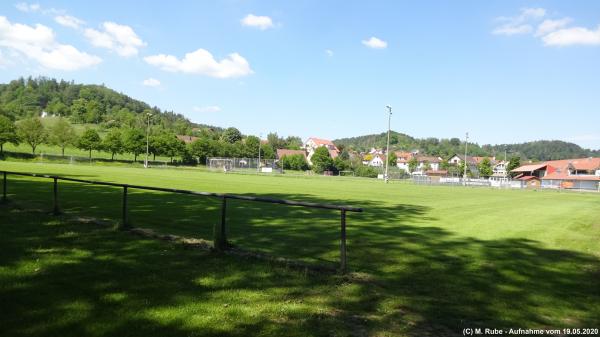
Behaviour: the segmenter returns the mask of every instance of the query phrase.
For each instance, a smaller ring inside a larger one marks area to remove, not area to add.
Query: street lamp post
[[[389,177],[388,179],[389,161],[389,148],[390,138],[391,124],[392,108],[390,105],[386,105],[386,107],[389,113],[388,120],[388,129],[387,138],[386,157],[385,155],[386,160],[385,175],[384,179],[386,184],[388,183]]]
[[[468,132],[466,132],[465,148],[464,165],[463,183],[465,187],[467,184],[467,180],[466,182],[467,176],[467,164],[468,166],[467,157],[468,140],[469,134],[468,136]]]
[[[144,166],[146,168],[148,168],[148,164],[149,148],[149,139],[150,123],[150,119],[152,115],[151,113],[147,113],[147,121],[146,140],[146,154]]]

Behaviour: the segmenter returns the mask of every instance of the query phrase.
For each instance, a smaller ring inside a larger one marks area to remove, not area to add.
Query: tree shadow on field
[[[348,213],[348,258],[353,275],[326,296],[327,316],[288,313],[280,328],[305,324],[307,335],[362,335],[452,336],[461,334],[465,327],[520,328],[598,327],[600,323],[600,259],[592,255],[571,251],[544,248],[539,242],[526,239],[506,239],[484,240],[459,236],[441,227],[423,226],[420,222],[431,219],[430,209],[421,205],[377,203],[369,200],[353,200],[351,205],[365,208],[363,213]],[[228,202],[228,236],[237,247],[318,263],[337,263],[339,256],[339,212],[235,200]],[[212,239],[212,224],[219,220],[220,204],[218,199],[136,191],[131,194],[131,218],[136,226],[153,228],[162,232]],[[121,268],[144,274],[144,285],[157,305],[185,305],[177,300],[186,295],[197,296],[198,289],[180,294],[172,289],[178,278],[189,277],[184,271],[169,278],[151,267],[140,267],[141,254],[156,256],[157,245],[146,240],[130,242],[139,249],[120,248],[118,242],[98,242],[103,254],[109,254],[122,263]],[[120,215],[120,191],[105,187],[61,183],[61,205],[66,212],[118,220]],[[225,279],[232,270],[220,270],[217,266],[224,261],[258,289],[287,287],[289,296],[305,296],[316,283],[312,279],[298,283],[294,277],[261,279],[250,269],[256,264],[209,255],[212,266],[204,271]],[[51,183],[22,179],[20,188],[14,187],[11,198],[20,201],[38,198],[42,191],[51,191]],[[269,328],[284,335],[283,330],[274,329],[267,317],[244,321],[232,318],[236,330],[251,335]],[[346,204],[345,200],[325,199],[311,195],[288,193],[276,193],[259,196],[331,204]],[[26,250],[15,249],[3,253],[1,263],[16,267]],[[193,260],[179,261],[177,255],[162,262],[184,269],[192,269]],[[153,274],[157,283],[164,282],[166,291],[162,293],[147,283],[146,273]],[[182,332],[175,326],[150,326],[163,334]],[[46,291],[44,284],[36,283],[29,291]],[[23,238],[22,247],[30,247],[36,241]],[[83,250],[87,242],[68,242]],[[245,289],[244,283],[235,283],[231,289]],[[80,322],[94,323],[91,317]],[[124,240],[120,233],[115,240]]]

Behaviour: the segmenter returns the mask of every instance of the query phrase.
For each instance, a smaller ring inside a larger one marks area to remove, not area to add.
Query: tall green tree
[[[92,150],[98,150],[102,148],[102,141],[98,133],[95,129],[88,128],[84,132],[77,140],[77,148],[84,150],[89,151],[89,159],[91,159]]]
[[[49,132],[49,143],[60,147],[63,158],[64,157],[65,147],[69,145],[73,145],[77,138],[75,131],[67,119],[60,117],[54,125],[50,127]]]
[[[261,147],[261,158],[266,159],[275,159],[276,152],[275,151],[270,145],[271,144],[262,144]]]
[[[257,158],[259,149],[260,140],[258,137],[254,136],[247,136],[244,141],[244,157],[253,158]]]
[[[185,143],[178,139],[175,134],[166,134],[166,133],[162,135],[163,139],[162,143],[164,147],[162,150],[162,154],[169,157],[172,164],[174,156],[182,155],[185,150]]]
[[[397,157],[395,153],[396,152],[390,151],[390,154],[387,159],[388,159],[388,162],[389,166],[396,166],[397,162]]]
[[[487,158],[484,158],[478,166],[479,174],[484,177],[488,177],[492,175],[493,173],[492,165],[491,164],[490,159],[486,157]]]
[[[29,145],[32,149],[32,154],[35,154],[35,151],[38,145],[43,143],[46,140],[47,134],[46,130],[39,118],[29,118],[21,121],[17,126],[17,134],[20,139]]]
[[[300,137],[294,136],[288,136],[285,140],[285,147],[288,149],[299,150],[302,148],[303,144],[302,140]]]
[[[111,128],[108,132],[102,142],[102,148],[107,152],[111,153],[111,160],[114,160],[115,155],[123,152],[124,150],[121,130],[117,128]]]
[[[410,173],[414,172],[417,168],[418,167],[418,163],[417,158],[413,156],[409,161],[408,164],[408,166]]]
[[[206,163],[206,158],[214,155],[216,150],[214,144],[217,144],[217,142],[210,140],[206,138],[200,138],[188,145],[189,153],[193,156],[197,158],[200,163]]]
[[[269,145],[275,150],[282,147],[282,143],[283,141],[278,135],[276,132],[272,132],[267,135],[267,140]]]
[[[516,156],[512,156],[509,161],[508,165],[507,166],[507,172],[510,173],[510,171],[511,171],[521,166],[520,159],[520,157]]]
[[[3,145],[9,142],[14,144],[18,144],[19,140],[17,134],[16,127],[10,119],[5,116],[0,115],[0,154],[3,154]]]
[[[311,158],[311,163],[312,161],[313,166],[312,168],[314,172],[318,173],[322,173],[325,171],[330,171],[334,169],[334,162],[329,153],[328,149],[322,145],[316,149]]]
[[[73,101],[71,107],[70,107],[72,119],[75,123],[84,123],[86,120],[87,105],[88,101],[82,98],[80,98]]]
[[[242,140],[242,134],[237,128],[231,127],[225,130],[222,135],[222,139],[226,142],[232,144],[241,140]]]
[[[124,137],[123,141],[124,149],[128,152],[134,154],[134,161],[137,161],[137,157],[142,153],[146,152],[146,138],[144,132],[138,129],[132,128],[124,131]]]

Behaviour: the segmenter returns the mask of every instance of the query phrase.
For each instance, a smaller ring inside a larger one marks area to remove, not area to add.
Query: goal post
[[[214,171],[231,172],[264,173],[284,173],[277,160],[273,159],[243,158],[209,157],[206,162],[207,168]]]

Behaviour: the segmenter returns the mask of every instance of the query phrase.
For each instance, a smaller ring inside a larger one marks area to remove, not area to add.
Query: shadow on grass
[[[167,319],[124,314],[121,319],[136,326],[154,322],[129,333],[135,335],[153,332],[158,335],[187,333],[185,320],[198,318],[195,311],[186,311],[190,301],[215,291],[180,282],[199,272],[217,280],[232,280],[224,287],[236,294],[249,288],[266,293],[282,291],[291,298],[305,298],[306,311],[289,311],[283,316],[271,313],[251,318],[220,313],[216,322],[208,324],[206,330],[198,331],[199,323],[190,330],[202,335],[252,335],[259,331],[271,331],[273,335],[289,335],[281,329],[304,327],[303,335],[395,335],[425,336],[459,335],[464,327],[529,328],[596,327],[600,324],[600,262],[596,256],[570,251],[549,249],[535,241],[523,239],[482,240],[458,236],[442,228],[418,226],[418,222],[429,217],[429,208],[417,205],[383,205],[363,199],[354,205],[366,208],[363,214],[348,213],[349,258],[351,269],[358,272],[345,283],[332,282],[330,278],[277,277],[277,271],[255,271],[265,264],[195,253],[194,258],[172,253],[158,259],[162,244],[114,235],[107,241],[65,241],[61,248],[67,256],[70,249],[88,250],[90,244],[102,259],[80,259],[51,273],[58,275],[92,274],[94,287],[119,274],[119,281],[129,285],[126,291],[128,305],[143,305],[144,298],[158,308],[171,307],[183,321],[172,322]],[[238,247],[314,262],[335,262],[338,256],[339,212],[231,200],[228,206],[229,238]],[[212,226],[219,216],[219,200],[137,191],[130,195],[131,218],[136,226],[153,228],[161,232],[212,239]],[[120,214],[120,189],[60,183],[62,206],[65,212],[118,220]],[[48,208],[42,196],[51,193],[51,184],[39,180],[19,179],[10,190],[13,199]],[[15,249],[3,252],[2,265],[17,269],[21,261],[40,238],[23,238]],[[9,303],[31,293],[47,293],[50,285],[60,290],[61,282],[53,283],[50,279],[26,282],[21,293],[14,289],[7,291]],[[315,196],[281,193],[264,195],[268,197],[328,203],[346,203],[342,200],[321,199]],[[85,293],[93,297],[94,304],[105,294],[95,288],[86,288]],[[231,326],[231,330],[221,331],[214,330],[224,318]],[[74,322],[93,326],[98,314]],[[329,285],[315,296],[312,289],[324,283]],[[121,330],[114,328],[109,334],[127,334],[124,322]],[[15,228],[12,235],[27,235],[23,228]],[[324,305],[325,314],[316,309]],[[180,285],[194,290],[180,290]]]

